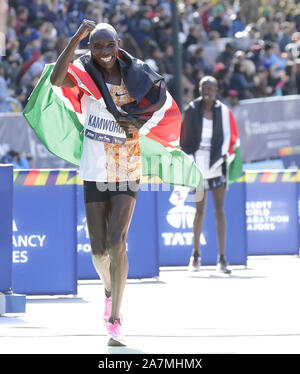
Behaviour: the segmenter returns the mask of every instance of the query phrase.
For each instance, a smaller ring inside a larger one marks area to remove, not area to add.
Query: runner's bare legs
[[[112,197],[109,202],[91,203],[86,203],[86,213],[92,251],[92,258],[96,270],[102,280],[107,291],[111,291],[112,303],[112,309],[110,319],[112,322],[116,319],[120,319],[120,309],[124,290],[128,273],[128,260],[126,252],[126,240],[128,231],[136,202],[136,199],[126,194],[120,194]]]
[[[226,187],[225,186],[221,186],[212,190],[212,193],[214,205],[214,209],[216,221],[217,235],[218,239],[218,243],[219,255],[225,255],[226,241],[226,218],[224,206],[225,202],[226,191]]]
[[[92,254],[92,260],[95,268],[99,276],[103,282],[105,289],[109,292],[111,292],[110,272],[109,270],[110,264],[110,260],[108,252],[106,247],[107,237],[107,228],[109,216],[109,202],[90,202],[85,204],[85,208],[88,228],[90,239],[91,248]]]
[[[193,255],[196,262],[200,255],[199,250],[200,252],[200,237],[202,230],[203,222],[205,214],[206,208],[207,195],[207,191],[202,192],[203,196],[202,200],[199,198],[199,194],[195,192],[195,201],[196,209],[193,226],[194,240],[194,250]]]

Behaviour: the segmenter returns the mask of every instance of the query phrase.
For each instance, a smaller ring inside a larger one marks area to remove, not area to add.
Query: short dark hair
[[[208,76],[205,76],[201,79],[199,83],[199,87],[200,87],[206,82],[208,82],[214,84],[216,87],[218,84],[216,78],[212,76],[206,75]]]
[[[96,25],[96,26],[91,32],[89,36],[89,40],[90,42],[94,34],[98,32],[98,31],[105,30],[109,31],[115,34],[117,40],[118,38],[118,34],[115,28],[111,25],[107,23],[100,23]]]

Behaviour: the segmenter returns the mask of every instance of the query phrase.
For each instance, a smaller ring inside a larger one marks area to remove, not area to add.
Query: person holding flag
[[[126,345],[125,339],[121,331],[122,319],[120,312],[123,295],[128,273],[128,261],[126,251],[126,239],[135,206],[141,175],[155,175],[160,177],[163,183],[185,186],[202,190],[202,175],[198,167],[179,147],[181,120],[181,113],[174,100],[166,89],[164,79],[143,62],[133,57],[120,47],[120,41],[115,29],[107,23],[96,24],[89,20],[84,20],[55,63],[47,65],[24,110],[24,116],[38,137],[49,151],[59,157],[79,167],[79,177],[84,181],[84,196],[87,221],[91,244],[93,264],[104,284],[105,290],[105,305],[104,320],[109,338],[108,345]],[[78,44],[89,35],[89,52],[72,61]]]
[[[196,190],[195,196],[196,211],[193,225],[194,241],[194,247],[192,255],[189,262],[188,271],[198,271],[201,264],[200,243],[200,236],[206,207],[207,191],[211,189],[214,205],[218,242],[218,249],[219,253],[217,261],[217,267],[219,271],[227,274],[231,273],[225,257],[226,243],[226,218],[224,206],[227,186],[237,180],[242,174],[242,162],[239,144],[238,132],[233,114],[229,107],[216,99],[217,91],[217,82],[215,78],[211,76],[206,76],[201,79],[199,85],[200,97],[190,102],[184,112],[180,143],[183,151],[190,155],[194,160],[203,173],[204,183],[204,194],[200,195]]]

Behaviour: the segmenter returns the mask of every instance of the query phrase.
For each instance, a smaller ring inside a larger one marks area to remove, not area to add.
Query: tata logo
[[[167,222],[173,227],[179,229],[184,229],[188,228],[189,229],[193,228],[193,223],[196,209],[194,207],[187,205],[178,205],[180,206],[176,206],[169,210],[167,214]]]
[[[193,243],[193,224],[196,210],[195,207],[188,205],[182,205],[180,204],[170,209],[167,214],[166,219],[169,225],[178,231],[173,230],[172,232],[163,232],[161,235],[165,246],[191,246]],[[200,239],[200,245],[206,245],[206,241],[204,236],[201,232]]]

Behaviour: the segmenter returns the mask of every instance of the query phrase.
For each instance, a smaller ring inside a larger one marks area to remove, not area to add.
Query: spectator
[[[220,34],[216,31],[211,31],[208,36],[209,39],[208,42],[203,43],[204,53],[204,61],[209,70],[212,71],[214,66],[216,62],[217,57],[219,54],[219,46],[218,41],[219,43]]]
[[[200,2],[200,4],[198,8],[198,12],[200,19],[201,22],[203,26],[203,28],[207,34],[211,31],[211,28],[209,22],[209,14],[210,6],[209,1],[205,0],[202,2]]]
[[[263,40],[266,40],[275,42],[277,39],[278,24],[275,20],[274,17],[275,13],[274,10],[268,9],[270,8],[265,8],[263,12],[263,17],[258,20],[257,25],[260,30],[260,33]]]
[[[21,33],[21,28],[26,25],[28,21],[28,17],[29,13],[27,8],[23,6],[19,6],[16,11],[16,23],[15,25],[16,33],[19,34]]]
[[[296,72],[295,74],[296,88],[297,94],[300,94],[300,59],[296,59],[295,64],[296,62],[296,70],[295,68]]]
[[[229,28],[229,23],[227,18],[226,17],[225,13],[225,9],[223,5],[218,5],[215,10],[216,14],[212,21],[211,23],[210,21],[210,30],[218,32],[221,38],[227,37],[228,36]]]
[[[205,39],[201,25],[195,25],[191,27],[188,35],[184,44],[184,48],[188,49],[187,48],[192,45],[197,45],[201,44],[202,41],[205,40]]]
[[[265,45],[265,54],[262,59],[265,66],[266,67],[270,68],[274,72],[274,76],[276,76],[277,72],[284,71],[286,66],[286,60],[278,55],[278,45],[269,41],[267,41]]]
[[[95,2],[88,0],[40,0],[10,1],[7,18],[6,47],[6,54],[1,60],[8,95],[16,98],[18,85],[22,84],[28,98],[38,75],[30,75],[42,62],[46,63],[49,59],[48,52],[57,57],[67,44],[70,36],[74,33],[83,18],[87,18],[96,22],[109,21],[115,26],[122,37],[122,46],[133,55],[141,59],[153,59],[169,84],[173,85],[173,65],[172,30],[170,2],[163,0],[103,0]],[[236,2],[182,0],[177,3],[180,19],[180,41],[182,49],[182,61],[183,71],[188,71],[190,67],[185,68],[186,63],[192,65],[192,80],[197,83],[193,95],[198,95],[198,83],[203,74],[214,74],[220,81],[220,88],[224,83],[220,62],[225,65],[226,75],[230,83],[237,56],[233,56],[233,50],[241,51],[238,61],[251,60],[255,65],[255,72],[251,76],[243,74],[247,80],[260,82],[258,86],[252,87],[249,91],[260,97],[278,94],[286,94],[297,92],[297,68],[292,66],[300,56],[300,8],[291,2],[265,2],[261,17],[255,20],[249,12],[243,12],[244,6],[235,6]],[[222,93],[229,99],[235,99],[235,89],[228,87]],[[81,50],[87,48],[87,38],[80,43]],[[223,37],[231,37],[230,46],[223,41]],[[2,101],[2,109],[8,104]],[[246,61],[246,68],[251,65]],[[270,49],[270,42],[274,43]]]
[[[281,52],[284,52],[287,45],[292,42],[291,35],[292,30],[292,26],[291,23],[287,22],[284,22],[280,27],[279,37],[278,39],[279,45]]]
[[[199,70],[200,70],[206,73],[209,70],[205,63],[204,58],[204,50],[202,47],[198,47],[195,52],[196,53],[192,54],[189,60],[189,61],[193,67],[194,71],[195,72]]]
[[[269,85],[268,76],[268,70],[262,65],[257,68],[256,74],[256,78],[257,84],[253,89],[253,93],[254,97],[264,97],[269,96],[271,95],[273,90],[271,86]]]
[[[252,96],[250,92],[250,89],[254,87],[256,85],[254,83],[248,82],[245,75],[243,70],[242,65],[239,61],[234,64],[234,68],[230,83],[230,85],[231,89],[235,90],[238,92],[238,96],[240,100],[247,99],[251,98]]]
[[[1,162],[7,164],[12,164],[14,168],[19,169],[29,169],[30,167],[28,160],[28,158],[31,159],[31,157],[29,157],[27,158],[25,153],[19,153],[13,150],[10,150],[6,155],[2,157]]]
[[[229,67],[233,58],[234,54],[233,53],[234,49],[232,44],[230,43],[226,43],[225,49],[224,51],[220,53],[216,60],[216,62],[221,62],[227,67]]]
[[[8,101],[7,102],[8,93],[7,84],[3,76],[0,75],[0,113],[7,112],[11,112],[12,110],[12,109]],[[4,69],[0,68],[0,71],[2,70]],[[1,75],[1,72],[0,73]]]
[[[245,24],[243,12],[240,9],[236,14],[234,19],[232,23],[232,35],[234,36],[237,32],[241,32],[245,30],[246,24]]]
[[[196,85],[193,76],[193,69],[191,64],[187,63],[184,67],[183,71],[182,80],[184,92],[184,100],[187,105],[191,100],[195,99],[194,98],[194,92]]]

